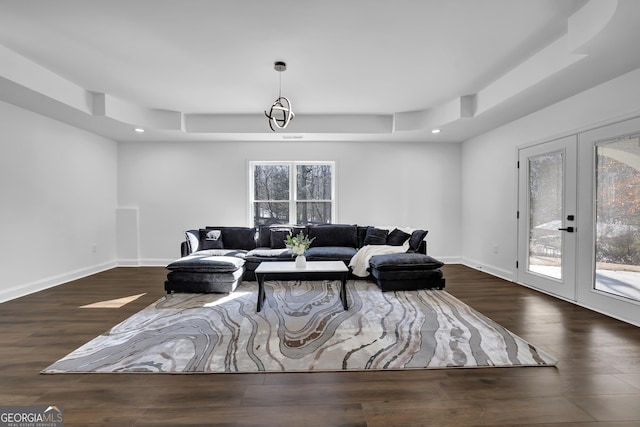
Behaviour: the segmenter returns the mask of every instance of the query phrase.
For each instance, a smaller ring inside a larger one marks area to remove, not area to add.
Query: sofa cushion
[[[378,255],[371,257],[369,262],[371,269],[375,269],[381,271],[400,271],[423,270],[434,270],[443,266],[445,264],[430,256],[417,253],[401,253],[397,254]]]
[[[200,229],[199,232],[200,239],[200,243],[199,250],[218,249],[223,249],[223,243],[221,231],[216,229]]]
[[[243,258],[224,256],[212,256],[190,255],[179,259],[169,264],[166,268],[173,271],[183,271],[216,272],[233,272],[244,266],[245,262]]]
[[[396,246],[402,246],[407,240],[411,238],[411,234],[406,233],[403,231],[395,228],[388,234],[387,239],[387,245]]]
[[[326,246],[322,247],[310,247],[305,253],[306,260],[315,261],[325,260],[328,261],[350,261],[353,256],[357,253],[357,249],[352,247],[340,246]]]
[[[202,250],[191,253],[190,255],[196,255],[204,257],[221,256],[229,256],[241,258],[245,258],[247,252],[246,250],[228,249],[209,249],[207,250]]]
[[[210,292],[227,293],[233,292],[242,280],[244,272],[244,267],[232,272],[205,272],[183,271],[170,271],[165,282],[165,291],[170,292],[208,293]]]
[[[439,269],[434,269],[432,270],[421,270],[399,271],[387,271],[373,270],[372,275],[375,278],[381,280],[387,280],[396,281],[432,279],[439,279],[443,277],[443,272]]]
[[[365,238],[363,242],[363,246],[372,245],[386,245],[387,243],[388,230],[384,229],[380,229],[373,227],[368,227],[367,232]]]
[[[418,251],[422,242],[428,233],[428,231],[422,230],[415,230],[414,232],[413,230],[410,240],[410,244],[409,251],[414,252]]]
[[[310,226],[308,229],[308,238],[315,239],[312,243],[310,247],[340,246],[354,248],[358,247],[357,226],[353,225],[324,224],[322,225]]]
[[[437,269],[436,270],[416,271],[398,272],[373,270],[372,273],[376,283],[383,292],[390,291],[407,291],[432,288],[440,289],[444,289],[445,285],[445,280],[441,271]]]
[[[264,248],[260,247],[252,250],[246,253],[245,259],[249,259],[280,258],[289,258],[293,259],[293,255],[288,249],[284,248],[285,249]]]
[[[242,268],[232,272],[208,272],[186,271],[172,271],[168,273],[167,278],[169,281],[192,282],[228,283],[237,281],[241,277],[244,272]]]

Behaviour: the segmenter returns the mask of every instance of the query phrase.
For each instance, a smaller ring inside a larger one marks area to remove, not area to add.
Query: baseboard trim
[[[63,284],[75,280],[117,267],[118,264],[114,261],[104,263],[82,269],[76,270],[47,278],[29,283],[24,284],[0,291],[0,303],[15,299]]]
[[[481,262],[466,258],[462,258],[460,263],[466,266],[477,270],[487,272],[487,273],[502,279],[512,282],[515,280],[515,273],[507,270],[486,264]]]
[[[141,265],[139,260],[137,259],[119,259],[117,263],[118,268],[119,267],[137,267]]]
[[[441,256],[433,255],[434,258],[446,264],[461,264],[462,262],[460,257],[450,256]]]

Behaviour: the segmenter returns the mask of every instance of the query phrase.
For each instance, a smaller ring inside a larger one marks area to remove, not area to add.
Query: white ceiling
[[[128,0],[90,1],[85,0],[29,1],[0,0],[0,85],[0,99],[117,140],[279,140],[285,138],[315,140],[462,141],[631,70],[639,67],[640,2],[633,0],[355,0],[296,1]],[[264,112],[277,97],[280,76],[283,96],[290,98],[297,116],[285,132],[271,133]],[[281,75],[272,68],[275,60],[286,61],[288,69]],[[136,125],[146,128],[144,135],[131,132]],[[436,136],[430,132],[435,126],[443,130]]]

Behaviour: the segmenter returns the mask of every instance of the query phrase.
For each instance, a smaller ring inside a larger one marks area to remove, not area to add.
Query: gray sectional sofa
[[[426,254],[426,230],[391,229],[347,224],[321,224],[317,225],[281,225],[252,227],[218,227],[212,226],[187,231],[185,241],[181,243],[181,258],[166,266],[169,271],[165,285],[166,292],[232,292],[242,280],[255,281],[255,270],[261,262],[294,261],[292,255],[285,246],[285,239],[288,234],[297,234],[301,232],[312,240],[311,247],[304,253],[308,261],[342,261],[348,266],[361,249],[374,252],[378,249],[388,248],[391,253],[371,256],[368,262],[366,277],[374,281],[383,291],[406,290],[426,288],[444,288],[445,280],[440,269],[442,263]],[[305,274],[302,270],[296,279],[305,280]]]

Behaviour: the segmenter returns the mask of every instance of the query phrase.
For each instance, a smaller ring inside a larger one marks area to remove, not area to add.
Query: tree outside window
[[[251,162],[250,170],[252,200],[250,202],[254,226],[293,223],[303,224],[318,223],[332,223],[335,207],[334,162]]]
[[[595,288],[629,298],[640,300],[640,138],[636,137],[604,142],[596,144],[596,197],[595,201],[596,215],[595,258]]]

